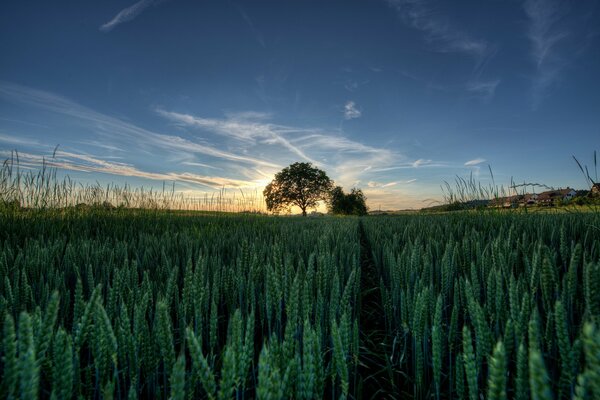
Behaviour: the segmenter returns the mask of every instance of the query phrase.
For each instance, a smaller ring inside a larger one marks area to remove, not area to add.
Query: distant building
[[[498,208],[511,208],[518,207],[519,203],[522,202],[524,195],[513,195],[515,196],[499,197],[494,199],[489,202],[490,206]]]
[[[509,196],[499,197],[494,198],[488,201],[484,201],[476,200],[463,203],[467,208],[485,207],[502,208],[512,208],[533,206],[537,205],[548,206],[557,205],[561,202],[569,202],[575,198],[588,196],[588,193],[600,197],[600,183],[593,186],[592,191],[582,190],[578,191],[568,187],[564,189],[550,190],[538,194],[532,193],[526,193]]]
[[[524,195],[521,201],[521,204],[526,205],[533,205],[537,203],[538,198],[538,194],[529,194],[529,193]]]
[[[556,201],[569,201],[577,195],[576,191],[570,188],[565,188],[567,189],[552,190],[541,193],[537,196],[537,203],[547,205],[552,204]]]
[[[568,188],[561,191],[560,191],[563,197],[563,200],[568,201],[572,200],[577,195],[577,191],[573,190],[575,189]]]

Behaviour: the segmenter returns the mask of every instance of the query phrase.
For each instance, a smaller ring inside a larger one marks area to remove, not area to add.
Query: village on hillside
[[[586,205],[600,205],[600,183],[593,182],[589,190],[577,190],[568,187],[564,189],[553,189],[538,193],[525,193],[496,197],[492,199],[474,199],[462,201],[457,201],[425,207],[420,209],[421,212],[440,212],[490,208],[502,209],[536,207],[551,207],[571,205],[583,206]],[[387,211],[378,210],[369,212],[370,215],[384,215],[398,213],[395,211],[385,210]]]
[[[585,204],[590,201],[594,202],[600,198],[600,183],[594,183],[589,190],[576,190],[568,187],[564,189],[549,190],[538,194],[534,193],[517,194],[512,196],[500,197],[487,201],[487,207],[504,208],[511,208],[533,206],[553,206],[566,204],[575,201],[576,203]]]

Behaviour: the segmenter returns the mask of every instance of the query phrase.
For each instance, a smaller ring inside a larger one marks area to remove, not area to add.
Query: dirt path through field
[[[358,370],[357,385],[356,392],[360,399],[391,399],[396,398],[394,387],[394,377],[390,376],[390,372],[386,355],[390,346],[386,333],[382,299],[379,285],[380,275],[374,263],[370,245],[366,237],[362,221],[359,221],[359,228],[361,247],[361,282],[360,327],[360,364]]]

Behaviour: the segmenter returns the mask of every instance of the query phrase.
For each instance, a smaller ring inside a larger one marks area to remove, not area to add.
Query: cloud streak
[[[16,137],[7,135],[6,134],[0,133],[0,142],[14,144],[14,145],[31,146],[38,146],[41,144],[38,140],[20,137]]]
[[[91,172],[161,181],[174,181],[190,183],[213,189],[226,188],[252,188],[260,186],[263,180],[248,181],[216,176],[206,176],[185,172],[150,172],[141,170],[129,164],[125,163],[107,161],[94,156],[59,150],[56,152],[55,157],[45,157],[41,155],[28,153],[19,153],[19,162],[22,166],[35,168],[39,167],[43,164],[47,166],[67,170],[82,172]],[[0,151],[0,155],[5,156],[10,156],[10,152]]]
[[[266,48],[266,43],[263,36],[256,28],[252,20],[249,16],[244,10],[241,6],[238,6],[238,9],[242,17],[248,26],[250,30],[256,39],[258,43],[262,48]]]
[[[370,188],[387,188],[395,186],[402,184],[409,184],[417,181],[417,179],[408,179],[410,180],[391,181],[393,182],[384,183],[373,181],[368,182],[367,186]]]
[[[489,45],[485,40],[473,38],[468,34],[457,27],[447,19],[439,14],[429,0],[387,0],[388,4],[397,10],[400,16],[405,23],[410,26],[425,33],[427,42],[435,43],[439,46],[438,50],[442,52],[454,52],[463,53],[472,56],[480,61],[488,55],[489,51]]]
[[[440,53],[457,53],[466,55],[475,61],[475,65],[467,82],[465,89],[485,102],[489,101],[495,96],[496,87],[500,84],[500,79],[486,79],[482,78],[485,69],[496,53],[496,47],[483,39],[474,37],[459,26],[452,20],[439,11],[439,4],[431,0],[386,0],[389,5],[397,10],[400,17],[405,24],[423,33],[426,41],[432,45]],[[422,79],[405,72],[400,72],[411,79],[421,81]],[[428,82],[429,88],[437,87]]]
[[[500,79],[492,79],[494,80],[485,81],[475,80],[468,82],[466,87],[468,91],[472,93],[476,96],[481,97],[484,101],[488,101],[492,99],[495,95],[496,89],[500,82]]]
[[[524,4],[524,10],[529,20],[528,37],[531,44],[531,57],[535,64],[537,73],[533,83],[533,101],[532,105],[534,109],[540,105],[546,92],[557,80],[561,71],[568,63],[558,50],[558,45],[570,35],[569,31],[559,24],[566,14],[565,6],[554,0],[527,0]]]
[[[343,136],[320,133],[311,133],[307,135],[299,137],[292,141],[302,148],[310,148],[324,150],[329,150],[347,153],[358,153],[375,154],[383,158],[392,157],[392,152],[386,149],[378,148],[366,145],[349,139]]]
[[[412,163],[412,167],[416,168],[426,165],[431,164],[432,160],[422,159],[418,159]]]
[[[389,166],[377,168],[375,168],[371,171],[376,172],[387,172],[397,170],[409,169],[424,168],[452,168],[456,166],[446,162],[435,162],[432,160],[419,159],[413,162],[407,162]]]
[[[163,150],[201,154],[226,160],[259,166],[279,167],[274,163],[243,155],[234,154],[208,145],[199,143],[177,136],[161,134],[95,111],[71,101],[63,97],[47,92],[5,82],[0,82],[0,97],[12,102],[20,103],[74,118],[89,127],[93,128],[94,132],[106,138],[121,140],[126,139],[145,146],[152,146]]]
[[[294,154],[307,161],[317,164],[320,164],[310,157],[299,148],[293,145],[289,140],[284,137],[283,133],[293,131],[292,129],[265,122],[266,115],[258,113],[243,113],[231,115],[224,119],[205,118],[157,109],[158,114],[181,126],[193,127],[207,130],[227,137],[246,142],[255,143],[258,141],[263,144],[279,144]]]
[[[358,176],[373,166],[384,166],[402,157],[390,150],[366,145],[348,138],[340,134],[333,134],[317,128],[307,128],[276,124],[269,122],[270,115],[261,113],[242,113],[230,114],[221,119],[207,118],[167,111],[158,109],[157,113],[179,126],[189,128],[195,128],[212,132],[242,143],[247,147],[251,145],[275,145],[283,147],[291,154],[322,167],[331,167],[337,172],[340,180],[347,183],[356,180]]]
[[[327,159],[327,163],[335,172],[339,181],[345,185],[353,186],[358,183],[355,183],[374,171],[374,169],[388,166],[400,159],[405,157],[392,150],[385,148],[371,146],[360,143],[338,134],[331,134],[315,130],[297,138],[292,142],[303,149],[322,156]]]
[[[361,117],[362,113],[360,109],[358,109],[354,101],[348,101],[344,106],[344,117],[347,121],[348,120],[359,118]]]
[[[479,164],[483,163],[487,160],[482,158],[477,158],[468,161],[463,164],[466,166],[475,166]]]
[[[109,32],[117,26],[125,22],[130,21],[134,19],[145,10],[152,5],[157,5],[165,0],[141,0],[128,7],[123,9],[118,13],[109,21],[102,25],[101,25],[99,29],[104,32]]]

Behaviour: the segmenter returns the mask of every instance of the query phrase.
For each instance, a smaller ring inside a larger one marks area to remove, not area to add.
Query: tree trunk
[[[307,208],[302,208],[302,216],[305,217],[307,216],[306,209]]]

